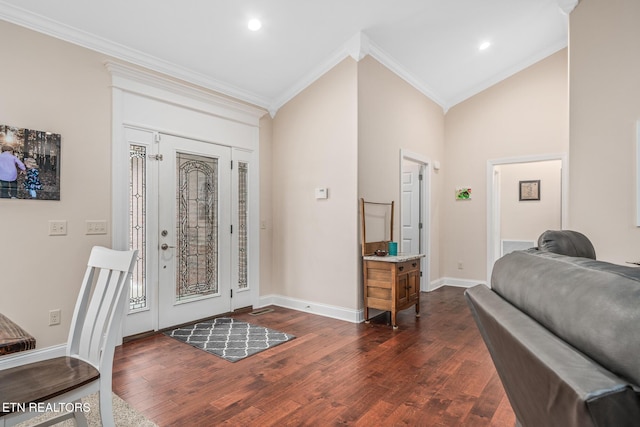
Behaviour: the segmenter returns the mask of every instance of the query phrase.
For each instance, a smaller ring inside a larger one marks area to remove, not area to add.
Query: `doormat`
[[[217,318],[209,321],[201,322],[175,329],[164,333],[168,336],[225,359],[231,362],[235,362],[242,359],[293,339],[296,336],[260,326],[253,325],[233,318]]]

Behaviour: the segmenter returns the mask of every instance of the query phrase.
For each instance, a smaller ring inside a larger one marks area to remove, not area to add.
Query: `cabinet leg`
[[[419,299],[417,303],[416,301],[415,309],[416,313],[415,316],[419,318],[420,316],[420,308]]]
[[[396,316],[397,318],[397,313],[394,311],[392,311],[391,316],[391,324],[394,330],[397,329],[398,329],[397,321]]]

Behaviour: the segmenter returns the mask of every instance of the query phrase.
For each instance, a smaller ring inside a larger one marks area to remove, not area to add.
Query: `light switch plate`
[[[86,220],[86,235],[102,235],[107,234],[107,225],[106,220]]]
[[[49,220],[49,235],[52,236],[58,236],[67,235],[67,221],[65,220]]]
[[[328,189],[325,187],[321,188],[316,188],[315,191],[315,195],[316,199],[327,199],[328,197]]]

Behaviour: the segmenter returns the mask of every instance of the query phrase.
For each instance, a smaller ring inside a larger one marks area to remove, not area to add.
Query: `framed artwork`
[[[519,181],[519,201],[535,201],[540,200],[540,180],[528,180],[524,181]]]
[[[471,188],[467,187],[457,187],[455,191],[455,199],[458,200],[471,200]]]
[[[0,125],[0,199],[25,199],[60,200],[60,163],[61,135],[54,133],[5,125]]]

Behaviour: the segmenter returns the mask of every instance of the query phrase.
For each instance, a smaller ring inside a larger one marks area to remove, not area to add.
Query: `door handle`
[[[175,248],[175,246],[171,246],[165,243],[164,243],[159,247],[163,250],[166,250],[170,248]]]

